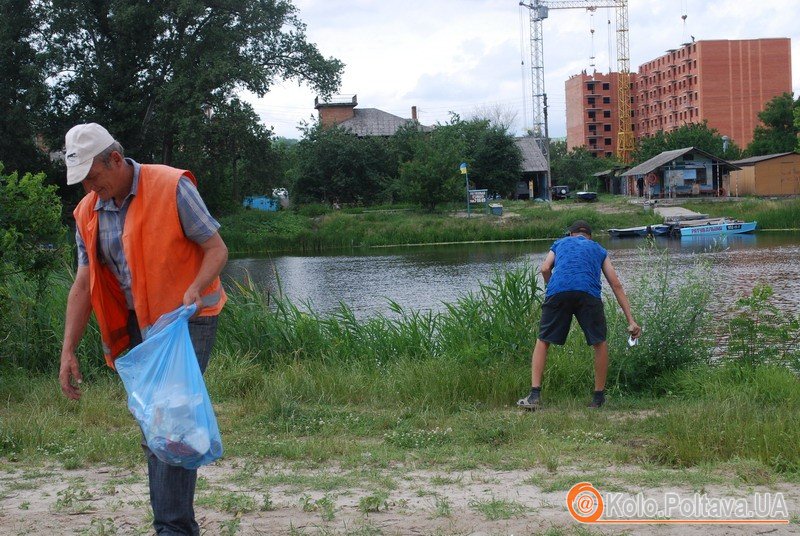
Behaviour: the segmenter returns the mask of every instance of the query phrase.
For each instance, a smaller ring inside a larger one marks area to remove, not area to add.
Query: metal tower
[[[533,132],[549,163],[549,142],[547,118],[547,100],[544,83],[544,65],[542,21],[548,17],[549,9],[580,9],[593,10],[599,8],[615,8],[616,13],[618,88],[618,108],[619,124],[617,142],[617,156],[624,162],[629,162],[633,148],[633,139],[631,113],[630,66],[628,19],[628,0],[529,0],[528,2],[522,1],[518,3],[530,10],[530,36],[532,92]],[[548,168],[547,179],[549,193],[550,181],[550,174]]]

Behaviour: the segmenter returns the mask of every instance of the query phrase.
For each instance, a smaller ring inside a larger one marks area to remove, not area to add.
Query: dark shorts
[[[543,304],[538,338],[546,342],[561,345],[565,343],[571,325],[572,315],[576,317],[584,333],[588,345],[593,345],[606,341],[607,327],[602,300],[584,292],[578,291],[559,292],[546,298]]]

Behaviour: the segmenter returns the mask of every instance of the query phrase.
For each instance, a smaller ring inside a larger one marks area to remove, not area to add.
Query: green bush
[[[65,244],[65,229],[61,223],[61,203],[56,193],[56,187],[44,185],[45,175],[42,173],[36,174],[26,173],[20,178],[16,171],[8,175],[3,174],[3,165],[0,161],[0,285],[8,273],[22,273],[33,278],[45,277],[60,260],[61,249]]]
[[[673,371],[684,369],[709,361],[714,343],[713,334],[709,332],[710,318],[708,307],[711,292],[710,269],[700,261],[689,269],[675,267],[671,252],[659,250],[650,243],[641,250],[640,268],[627,290],[634,316],[643,329],[639,344],[631,348],[627,347],[626,321],[617,305],[607,307],[610,333],[625,335],[609,337],[610,363],[609,382],[627,391],[635,392],[660,388],[662,378]]]
[[[321,216],[327,214],[331,212],[331,208],[327,205],[320,203],[313,203],[309,204],[300,205],[295,211],[302,216],[308,217],[312,218]]]
[[[750,296],[741,297],[736,303],[739,310],[729,323],[728,358],[746,365],[773,364],[788,366],[796,372],[800,372],[800,351],[797,346],[800,339],[800,320],[799,316],[784,313],[771,302],[773,291],[769,285],[757,283]]]
[[[61,223],[61,204],[53,186],[44,186],[45,175],[26,173],[20,178],[17,172],[7,175],[3,174],[3,166],[0,162],[0,304],[0,364],[12,364],[31,370],[50,370],[57,364],[63,327],[63,313],[68,285],[59,277],[53,277],[52,272],[63,260],[66,254],[65,229]],[[53,312],[60,308],[58,315]]]

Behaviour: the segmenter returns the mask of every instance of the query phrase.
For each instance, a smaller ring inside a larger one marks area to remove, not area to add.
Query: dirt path
[[[581,474],[559,469],[559,475],[549,475],[542,470],[437,472],[392,468],[377,470],[326,468],[296,470],[285,464],[228,462],[201,469],[195,506],[204,534],[270,535],[275,534],[354,534],[465,535],[590,534],[569,516],[565,503],[566,491],[547,491],[533,483],[559,479],[578,482]],[[68,471],[56,467],[26,468],[7,463],[0,467],[0,535],[111,534],[151,534],[151,521],[144,469],[129,470],[109,467]],[[800,503],[800,485],[779,484],[768,487],[704,488],[709,497],[744,497],[756,491],[782,492],[794,522],[790,525],[726,526],[635,526],[591,527],[591,533],[667,535],[798,534],[797,514]],[[670,490],[691,495],[693,489],[642,488],[623,486],[624,492],[633,495],[640,492],[653,497]]]

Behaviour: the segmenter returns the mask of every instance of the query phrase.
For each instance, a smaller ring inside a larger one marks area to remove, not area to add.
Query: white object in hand
[[[631,336],[629,336],[628,343],[629,346],[631,347],[635,346],[638,342],[638,338],[634,338]]]

